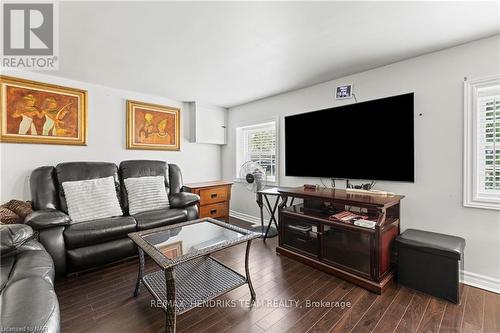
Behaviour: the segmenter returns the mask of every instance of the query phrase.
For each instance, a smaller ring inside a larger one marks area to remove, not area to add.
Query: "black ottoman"
[[[408,229],[395,239],[395,247],[397,258],[397,282],[410,288],[424,292],[437,297],[445,299],[454,303],[458,303],[460,299],[460,278],[463,271],[465,239],[459,237],[436,233],[412,229]]]

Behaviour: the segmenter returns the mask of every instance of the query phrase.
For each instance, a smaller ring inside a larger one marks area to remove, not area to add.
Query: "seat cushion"
[[[0,320],[2,327],[7,329],[38,328],[45,333],[60,332],[59,304],[51,283],[42,278],[36,277],[29,277],[18,280],[10,280],[0,294]]]
[[[76,223],[71,224],[67,226],[64,232],[65,243],[68,249],[73,249],[123,238],[126,238],[128,233],[136,231],[136,223],[133,217],[129,216],[121,216],[119,217],[115,217],[95,220]]]
[[[161,209],[159,210],[154,210],[140,213],[133,215],[137,222],[137,226],[138,230],[142,230],[149,229],[181,222],[187,221],[187,211],[184,209]]]
[[[407,229],[402,234],[397,237],[395,242],[398,247],[405,247],[412,248],[416,250],[442,256],[444,256],[459,260],[461,259],[466,243],[465,239],[460,237],[437,233],[413,229]]]
[[[49,254],[42,248],[42,250],[27,250],[18,252],[15,257],[15,263],[10,274],[9,281],[21,280],[26,278],[35,277],[40,278],[53,285],[54,281],[54,273],[55,271],[53,261]]]
[[[46,332],[60,332],[60,322],[58,301],[53,288],[54,278],[54,267],[52,259],[41,244],[31,238],[14,250],[3,256],[0,261],[1,272],[0,305],[0,321],[2,328],[6,331],[25,331],[31,329]]]
[[[68,273],[78,272],[90,268],[92,268],[107,264],[136,255],[137,255],[137,249],[134,242],[128,238],[122,238],[116,240],[79,248],[75,249],[71,249],[67,251],[68,267]]]
[[[1,258],[0,263],[0,290],[3,290],[9,279],[11,272],[14,267],[15,261],[15,256],[6,256],[5,258]]]
[[[51,257],[42,245],[37,241],[33,239],[30,239],[14,250],[1,257],[0,262],[0,292],[9,283],[31,277],[41,278],[51,284],[54,284],[54,275],[55,271],[53,261]]]

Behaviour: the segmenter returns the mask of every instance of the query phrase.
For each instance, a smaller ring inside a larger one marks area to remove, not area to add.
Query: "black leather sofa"
[[[51,333],[60,331],[60,316],[58,300],[54,290],[54,267],[52,259],[41,244],[35,240],[32,228],[26,225],[18,224],[0,225],[0,320],[2,331],[7,332],[40,332]]]
[[[177,165],[162,161],[140,160],[122,161],[118,167],[115,163],[95,162],[71,162],[59,164],[55,167],[45,166],[36,169],[31,173],[30,184],[34,212],[24,221],[39,233],[39,239],[53,258],[57,276],[62,276],[105,264],[136,255],[137,251],[133,242],[127,237],[128,233],[186,221],[198,218],[198,208],[199,196],[183,191],[183,183],[181,171]],[[65,182],[101,178],[114,176],[116,191],[125,215],[115,217],[75,223],[69,218],[62,183]],[[164,176],[171,208],[142,212],[132,216],[128,214],[128,201],[123,179],[143,176]]]

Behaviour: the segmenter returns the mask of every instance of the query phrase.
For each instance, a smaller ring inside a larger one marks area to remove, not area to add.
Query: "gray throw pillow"
[[[88,180],[63,182],[62,184],[68,209],[68,213],[72,221],[76,222],[80,222],[123,215],[118,199],[115,187],[114,176]]]
[[[129,208],[129,214],[133,215],[141,212],[158,209],[165,209],[169,208],[169,203],[168,196],[165,185],[165,178],[162,176],[145,176],[147,177],[131,178],[124,179],[125,186],[127,191]]]

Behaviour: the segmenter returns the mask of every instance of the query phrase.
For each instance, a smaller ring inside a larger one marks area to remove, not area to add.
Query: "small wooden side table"
[[[231,189],[233,182],[219,180],[215,181],[185,184],[184,187],[190,192],[200,196],[199,209],[199,218],[209,217],[220,220],[229,221],[229,213],[230,205]]]

